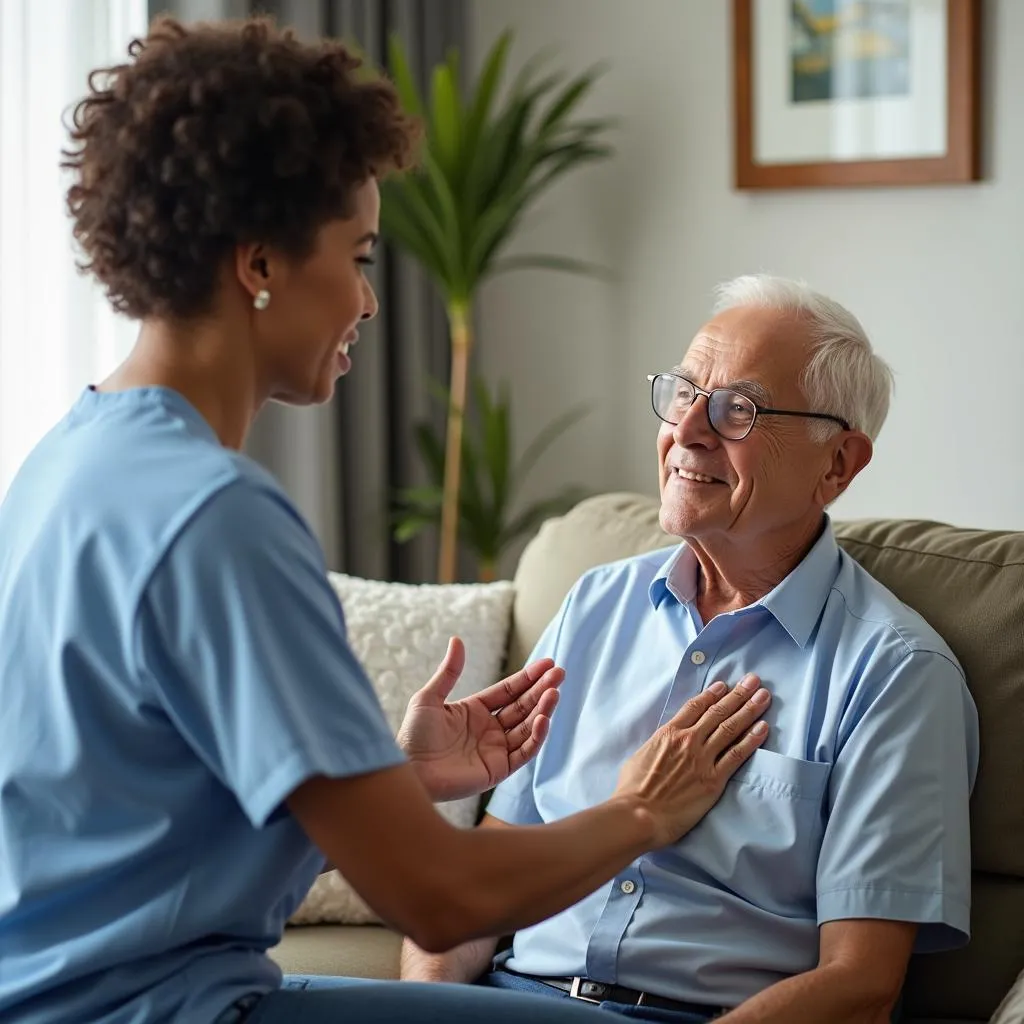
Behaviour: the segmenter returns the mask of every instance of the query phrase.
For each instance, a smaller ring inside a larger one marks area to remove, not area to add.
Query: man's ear
[[[236,246],[235,255],[235,269],[239,282],[253,299],[260,290],[270,288],[272,275],[271,263],[265,246],[261,243]]]
[[[852,430],[845,432],[833,442],[831,462],[818,484],[817,495],[822,507],[826,507],[836,500],[848,487],[853,480],[869,462],[873,453],[873,443],[867,435],[859,431]]]

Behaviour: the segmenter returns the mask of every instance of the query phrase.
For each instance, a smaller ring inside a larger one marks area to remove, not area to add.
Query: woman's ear
[[[271,265],[265,246],[261,243],[236,246],[235,259],[235,269],[239,282],[253,300],[260,291],[270,289],[272,273]]]

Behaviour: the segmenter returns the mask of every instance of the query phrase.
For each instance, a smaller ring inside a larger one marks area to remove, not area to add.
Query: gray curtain
[[[429,377],[446,383],[449,369],[448,333],[443,306],[428,279],[407,256],[382,245],[373,280],[381,304],[378,318],[362,327],[351,374],[340,381],[334,401],[323,409],[294,409],[272,403],[260,414],[249,439],[248,451],[275,474],[317,532],[332,568],[363,577],[421,582],[433,579],[436,572],[436,536],[432,532],[401,546],[391,536],[389,508],[395,489],[426,482],[413,442],[413,425],[429,417],[440,425],[442,414],[430,397]],[[151,15],[166,11],[186,21],[244,17],[255,12],[271,14],[306,38],[328,36],[355,40],[370,59],[383,66],[389,34],[396,32],[402,39],[422,88],[432,67],[452,45],[465,53],[467,0],[150,0]]]

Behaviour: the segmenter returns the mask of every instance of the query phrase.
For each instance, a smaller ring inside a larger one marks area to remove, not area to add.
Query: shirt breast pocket
[[[814,915],[816,900],[816,867],[824,830],[824,798],[832,765],[803,760],[760,749],[732,776],[720,799],[699,824],[672,849],[672,856],[680,858],[677,868],[688,874],[692,873],[764,909],[777,913]]]

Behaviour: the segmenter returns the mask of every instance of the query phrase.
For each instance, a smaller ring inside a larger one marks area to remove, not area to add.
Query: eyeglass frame
[[[651,386],[651,402],[652,410],[659,419],[671,426],[678,426],[678,420],[674,423],[658,413],[654,399],[654,389],[656,380],[661,377],[671,377],[686,383],[695,391],[692,407],[697,397],[702,396],[706,398],[706,412],[708,423],[713,432],[725,440],[741,441],[747,438],[753,429],[759,415],[775,415],[819,419],[835,422],[847,432],[852,429],[848,421],[840,417],[831,414],[778,409],[761,406],[749,396],[733,388],[723,387],[708,390],[701,388],[688,378],[674,371],[663,371],[656,374],[648,374],[647,379]],[[724,392],[736,394],[750,402],[754,409],[754,414],[746,431],[739,437],[729,437],[721,432],[712,422],[710,413],[711,399],[716,392]]]

